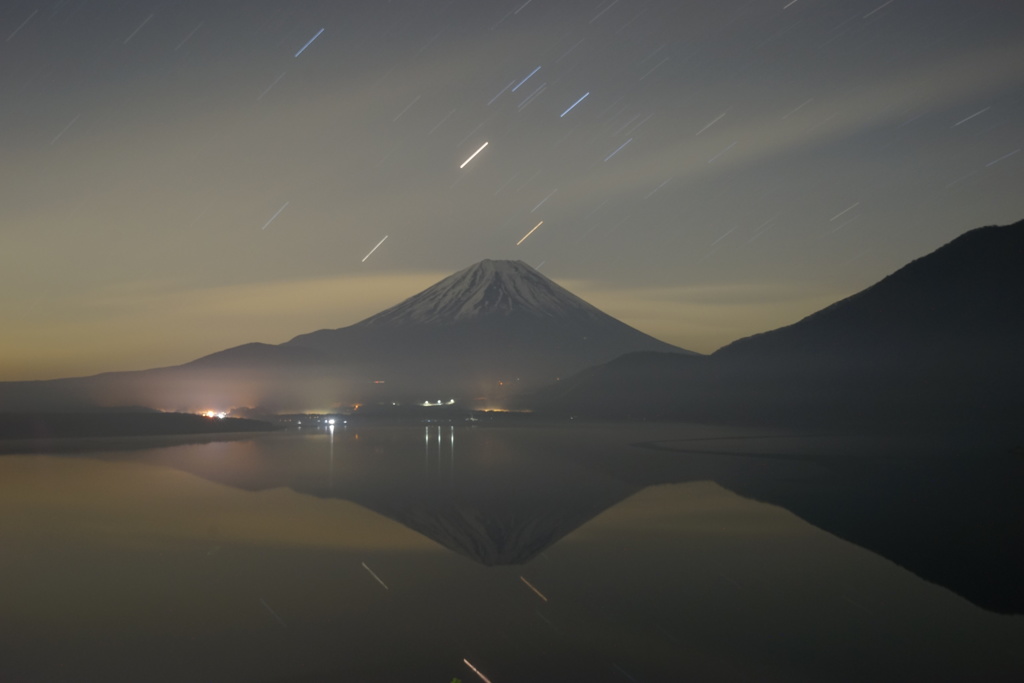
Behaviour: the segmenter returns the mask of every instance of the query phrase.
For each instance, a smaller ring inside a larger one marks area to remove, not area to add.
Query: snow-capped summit
[[[358,323],[340,329],[327,329],[300,335],[281,345],[297,353],[303,351],[329,358],[351,370],[353,377],[384,381],[388,391],[409,387],[409,393],[435,388],[459,395],[482,395],[510,381],[520,386],[543,383],[628,352],[644,350],[691,353],[653,338],[600,311],[520,261],[484,260],[452,275],[400,303]]]
[[[420,293],[359,323],[360,326],[374,326],[414,324],[446,324],[464,321],[483,316],[507,316],[513,314],[552,318],[575,316],[600,317],[603,313],[521,261],[485,259],[444,279]]]

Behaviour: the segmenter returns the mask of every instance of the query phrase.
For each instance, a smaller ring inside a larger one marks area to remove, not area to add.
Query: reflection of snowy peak
[[[487,566],[514,565],[525,564],[573,531],[634,493],[639,488],[610,480],[597,487],[589,479],[582,484],[563,482],[560,492],[540,498],[531,489],[528,502],[505,498],[489,501],[481,497],[476,500],[467,500],[452,496],[435,496],[403,501],[400,507],[388,507],[379,500],[372,500],[364,495],[354,495],[350,499],[368,508],[395,520],[455,552]]]
[[[551,318],[581,316],[604,317],[600,311],[552,281],[521,261],[484,260],[448,277],[420,293],[359,323],[360,326],[402,325],[407,324],[439,324],[459,322],[483,316],[506,316],[514,313]]]

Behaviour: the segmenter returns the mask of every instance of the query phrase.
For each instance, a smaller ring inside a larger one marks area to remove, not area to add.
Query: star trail
[[[736,338],[786,324],[858,290],[969,229],[1024,218],[1024,46],[1019,37],[1024,5],[993,0],[880,0],[637,2],[623,0],[308,2],[45,2],[28,0],[0,8],[0,135],[4,151],[4,201],[0,203],[0,318],[0,379],[33,379],[168,365],[247,341],[278,343],[304,331],[351,324],[482,258],[521,258],[612,315],[670,343],[707,353]],[[558,227],[523,239],[522,230],[539,222]]]

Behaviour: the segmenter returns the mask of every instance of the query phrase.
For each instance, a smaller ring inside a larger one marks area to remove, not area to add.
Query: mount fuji
[[[347,367],[356,381],[385,383],[373,385],[380,393],[407,399],[419,395],[491,396],[543,383],[632,351],[659,351],[691,354],[645,334],[600,311],[521,261],[484,260],[452,275],[400,303],[351,326],[302,334],[277,347],[280,354],[312,353],[324,358],[331,364]]]
[[[495,399],[526,388],[537,387],[629,352],[652,351],[697,355],[649,336],[604,313],[520,261],[484,260],[452,275],[416,295],[354,325],[302,334],[282,344],[250,343],[220,351],[179,366],[134,372],[110,373],[85,378],[0,384],[0,410],[8,405],[45,407],[59,401],[64,408],[87,404],[140,405],[176,410],[257,406],[274,410],[302,410],[339,404],[448,399]]]
[[[524,315],[537,318],[582,317],[595,321],[614,320],[521,261],[499,261],[486,259],[442,280],[426,290],[357,324],[361,327],[452,324],[492,316],[505,317],[513,315]],[[293,340],[296,344],[312,335],[303,335]]]
[[[485,260],[452,275],[420,293],[352,326],[300,335],[280,346],[288,352],[311,351],[342,364],[357,358],[365,380],[383,379],[401,392],[446,391],[458,394],[489,395],[498,387],[520,387],[555,380],[569,373],[635,350],[687,352],[657,340],[609,316],[520,261]]]

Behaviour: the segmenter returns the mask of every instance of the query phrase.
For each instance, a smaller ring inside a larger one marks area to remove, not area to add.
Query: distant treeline
[[[141,412],[114,413],[95,412],[91,413],[0,413],[0,439],[43,439],[89,437],[150,436],[269,431],[278,428],[269,423],[257,420],[234,418],[212,418],[200,415],[179,413]]]

